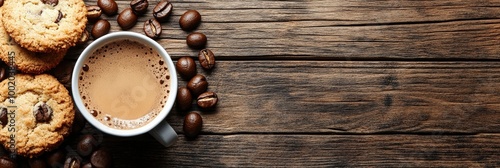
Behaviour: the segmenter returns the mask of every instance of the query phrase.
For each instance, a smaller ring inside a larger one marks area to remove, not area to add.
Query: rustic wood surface
[[[209,166],[224,167],[271,166],[300,167],[308,166],[325,167],[500,167],[500,0],[437,0],[423,1],[401,0],[284,0],[249,0],[245,1],[217,0],[173,1],[174,11],[169,21],[163,24],[163,35],[158,41],[170,54],[174,60],[182,56],[195,56],[197,51],[188,48],[185,43],[186,33],[179,28],[178,19],[187,9],[196,9],[202,14],[203,22],[197,30],[206,34],[209,41],[207,47],[214,51],[218,60],[216,68],[211,73],[198,68],[199,73],[205,74],[210,84],[209,89],[218,93],[221,101],[215,111],[201,111],[204,122],[202,133],[197,139],[190,140],[183,137],[182,124],[183,113],[173,110],[167,119],[179,134],[178,140],[171,148],[164,148],[148,134],[127,138],[105,135],[102,142],[111,148],[114,153],[115,167],[170,167],[179,166],[196,167]],[[143,22],[152,17],[152,9],[158,1],[150,1],[149,10],[130,31],[141,32]],[[72,48],[66,59],[74,61],[85,46]],[[102,16],[111,21],[112,31],[121,31],[116,22],[116,16]],[[118,1],[120,11],[125,9],[131,1]],[[89,5],[96,5],[95,1],[85,1]]]

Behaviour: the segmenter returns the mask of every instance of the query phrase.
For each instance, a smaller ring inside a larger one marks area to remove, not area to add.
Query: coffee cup
[[[169,146],[177,140],[177,135],[174,129],[164,120],[173,107],[177,91],[177,75],[172,59],[162,46],[155,41],[144,35],[132,32],[114,32],[101,37],[87,46],[81,54],[75,65],[72,76],[72,93],[76,106],[89,123],[101,131],[108,134],[125,137],[134,136],[148,132],[164,146]]]

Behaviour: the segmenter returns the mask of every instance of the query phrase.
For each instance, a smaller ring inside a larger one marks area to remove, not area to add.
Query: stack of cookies
[[[81,37],[87,23],[85,3],[81,0],[0,0],[0,58],[9,68],[9,78],[0,82],[0,142],[7,149],[16,154],[27,157],[36,157],[47,151],[53,150],[61,144],[70,131],[75,113],[71,97],[67,89],[54,77],[45,73],[60,63],[70,47],[75,46]],[[17,70],[13,76],[13,69]]]

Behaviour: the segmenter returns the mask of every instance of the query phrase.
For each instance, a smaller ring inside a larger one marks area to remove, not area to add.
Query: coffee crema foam
[[[102,123],[112,128],[121,129],[134,129],[145,125],[155,118],[160,112],[166,103],[170,90],[170,80],[169,71],[164,60],[154,49],[134,41],[128,40],[121,40],[106,44],[93,52],[91,56],[86,60],[79,76],[79,91],[84,104],[88,111],[98,120]]]

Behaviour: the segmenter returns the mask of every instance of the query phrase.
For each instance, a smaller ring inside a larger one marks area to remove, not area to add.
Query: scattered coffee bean
[[[162,27],[160,23],[155,19],[148,19],[144,24],[144,25],[143,29],[146,35],[151,38],[155,39],[160,37],[162,33]]]
[[[6,156],[2,156],[1,158],[0,156],[0,167],[3,168],[17,168],[17,165],[15,161],[10,158]]]
[[[58,0],[41,0],[42,2],[43,3],[48,5],[55,6],[58,4]]]
[[[82,45],[86,43],[87,43],[87,40],[88,42],[90,35],[89,33],[85,28],[80,38],[77,43],[77,45]]]
[[[46,162],[48,163],[49,167],[63,167],[63,164],[65,160],[66,154],[63,149],[59,149],[55,151],[48,154],[46,160],[47,158]]]
[[[148,2],[148,0],[132,0],[130,3],[130,5],[133,10],[137,15],[141,15],[145,13],[146,12],[149,5]]]
[[[93,153],[90,158],[90,159],[92,166],[96,167],[97,168],[107,168],[111,167],[111,163],[112,157],[109,151],[108,151],[104,149],[100,149],[93,152]]]
[[[5,107],[0,107],[0,124],[3,126],[7,125],[8,121],[8,109]]]
[[[106,20],[102,19],[100,20],[98,20],[94,25],[91,31],[91,34],[94,39],[96,39],[108,33],[109,33],[111,24]]]
[[[97,3],[99,7],[100,7],[103,12],[104,13],[109,16],[113,16],[113,15],[117,14],[118,10],[118,6],[116,2],[113,0],[98,0]]]
[[[201,49],[198,55],[199,60],[201,67],[208,70],[212,69],[215,65],[215,57],[213,53],[210,49],[203,49],[202,51]]]
[[[76,150],[78,154],[84,157],[90,155],[97,147],[97,141],[92,135],[88,134],[86,134],[81,138],[76,147]]]
[[[204,109],[209,109],[215,107],[218,101],[217,93],[209,91],[203,93],[197,98],[197,102],[198,106]]]
[[[43,102],[36,103],[33,109],[33,114],[37,122],[46,122],[50,120],[53,112],[51,107],[47,104]]]
[[[188,110],[191,108],[192,102],[192,96],[190,90],[185,87],[179,87],[178,92],[177,90],[177,95],[176,100],[177,98],[177,104],[176,104],[179,109],[179,110],[184,111]]]
[[[91,6],[86,6],[87,11],[87,15],[86,15],[88,20],[90,21],[94,21],[98,20],[102,13],[102,11],[100,7],[95,5],[89,5]]]
[[[153,10],[153,15],[159,22],[163,22],[167,21],[173,9],[173,7],[172,3],[171,3],[166,0],[162,0],[157,4]]]
[[[63,15],[61,11],[58,11],[58,16],[54,22],[55,23],[61,22],[60,21],[63,17]]]
[[[7,78],[8,78],[8,70],[6,65],[3,65],[3,63],[0,63],[0,82]]]
[[[189,112],[185,117],[183,125],[183,130],[185,135],[189,138],[193,138],[197,136],[201,132],[203,123],[201,116],[196,112]]]
[[[28,165],[29,163],[30,168],[47,168],[49,167],[45,161],[40,158],[32,158],[31,160],[30,158]]]
[[[64,164],[64,168],[80,168],[81,164],[79,159],[75,157],[68,157],[65,162]]]
[[[190,57],[187,56],[179,58],[176,64],[176,69],[182,78],[186,79],[190,79],[194,76],[196,75],[196,64],[194,60]]]
[[[188,10],[182,15],[181,16],[179,20],[179,24],[183,31],[190,31],[196,29],[201,22],[201,16],[199,12],[195,10]]]
[[[93,167],[91,163],[87,163],[83,165],[82,168],[93,168]]]
[[[188,82],[187,87],[192,93],[193,96],[196,97],[207,90],[208,84],[207,80],[206,80],[205,76],[201,75],[202,74],[197,74]]]
[[[123,30],[127,30],[133,27],[137,22],[138,18],[136,14],[135,14],[131,8],[128,8],[124,10],[118,15],[117,21],[119,25]]]
[[[186,39],[186,42],[188,46],[195,49],[199,49],[204,48],[207,42],[207,38],[203,33],[195,32],[190,34],[189,34]]]
[[[71,134],[76,134],[82,131],[85,126],[86,122],[85,118],[83,116],[80,111],[76,110],[75,109],[75,114],[74,119],[71,130]]]

